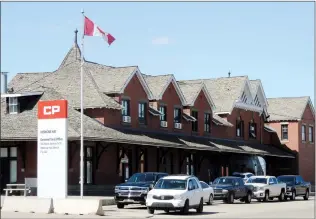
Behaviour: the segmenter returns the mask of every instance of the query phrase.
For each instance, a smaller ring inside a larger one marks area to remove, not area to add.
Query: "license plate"
[[[134,202],[134,200],[130,199],[126,199],[123,201],[128,202]]]

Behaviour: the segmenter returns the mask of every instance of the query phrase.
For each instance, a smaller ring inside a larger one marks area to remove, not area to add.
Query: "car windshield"
[[[233,185],[233,179],[231,178],[218,178],[214,180],[214,184],[226,184]]]
[[[294,183],[295,181],[295,177],[285,176],[281,177],[279,177],[277,178],[279,182],[280,181],[284,183]]]
[[[154,189],[162,189],[179,190],[185,190],[187,185],[187,181],[185,180],[165,179],[160,179],[155,186]]]
[[[260,183],[267,184],[267,179],[265,178],[249,178],[247,181],[247,183]]]
[[[133,175],[132,175],[130,179],[129,178],[127,182],[147,182],[154,181],[154,176],[153,174],[137,173]]]
[[[245,178],[245,175],[244,174],[240,174],[236,173],[234,174],[232,175],[234,176],[242,178]]]

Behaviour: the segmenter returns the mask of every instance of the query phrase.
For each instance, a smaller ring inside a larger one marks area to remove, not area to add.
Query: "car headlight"
[[[175,195],[174,198],[176,200],[183,200],[185,198],[180,195]]]
[[[228,193],[228,190],[224,189],[221,191],[224,193]]]
[[[263,190],[265,188],[263,187],[258,187],[258,190]]]
[[[150,190],[147,188],[142,188],[141,191],[142,189],[142,193],[146,193]]]
[[[153,195],[151,194],[147,194],[147,199],[152,199],[153,197]]]
[[[115,186],[115,192],[118,192],[119,188],[118,186]]]

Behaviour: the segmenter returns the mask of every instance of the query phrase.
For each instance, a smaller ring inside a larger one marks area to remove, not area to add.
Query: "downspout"
[[[263,136],[263,132],[264,126],[263,128],[261,122],[262,124],[262,118],[264,117],[263,113],[265,112],[262,112],[260,119],[260,133],[261,131],[260,138],[260,143],[263,144],[263,138],[262,134]]]

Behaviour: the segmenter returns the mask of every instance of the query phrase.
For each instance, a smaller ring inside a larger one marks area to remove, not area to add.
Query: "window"
[[[167,121],[167,107],[165,106],[161,106],[160,105],[159,110],[163,115],[160,116],[160,121]]]
[[[130,116],[130,101],[128,100],[122,100],[122,116]]]
[[[1,148],[0,151],[0,157],[8,157],[8,148]]]
[[[314,133],[313,128],[312,126],[309,126],[309,142],[313,142],[314,138],[313,140],[313,131]]]
[[[205,113],[204,116],[204,131],[208,133],[210,133],[210,129],[211,119],[210,113]]]
[[[302,125],[302,130],[301,128],[302,134],[302,141],[306,141],[306,126],[304,125]]]
[[[269,178],[269,184],[273,184],[274,183],[272,178]]]
[[[210,187],[204,182],[200,182],[200,183],[202,187],[202,189],[205,189]]]
[[[236,130],[236,136],[239,137],[243,137],[244,135],[244,122],[240,120],[241,121],[237,121]]]
[[[85,162],[85,166],[84,168],[85,172],[85,176],[84,178],[86,183],[88,184],[92,184],[93,182],[93,148],[89,146],[87,148],[86,146]]]
[[[195,179],[191,179],[193,180],[193,185],[195,189],[198,189],[199,187],[197,181]]]
[[[139,103],[138,108],[139,108],[138,110],[138,114],[139,122],[145,124],[146,122],[146,103]]]
[[[287,124],[283,124],[282,126],[281,124],[281,140],[288,140],[288,125]]]
[[[181,123],[181,108],[175,108],[174,111],[174,122],[177,123]]]
[[[10,160],[10,183],[16,183],[17,181],[17,160]]]
[[[272,178],[272,181],[275,183],[273,184],[278,184],[278,182],[276,178]]]
[[[196,120],[197,121],[192,121],[192,130],[193,132],[197,132],[198,130],[198,112],[196,111],[192,111],[191,116],[195,118]]]
[[[18,101],[17,97],[9,97],[9,113],[12,114],[17,114],[18,112]]]
[[[257,134],[256,130],[257,132],[256,127],[256,123],[249,123],[249,138],[254,139],[256,139],[256,132]]]

